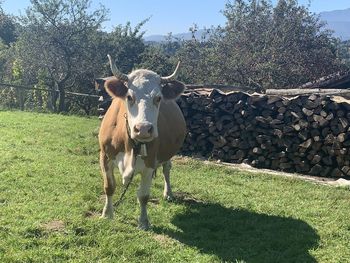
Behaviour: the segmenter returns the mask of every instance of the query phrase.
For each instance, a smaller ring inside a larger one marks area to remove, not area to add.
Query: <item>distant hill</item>
[[[338,37],[342,40],[349,40],[350,38],[350,8],[348,9],[342,10],[338,10],[325,12],[321,12],[320,15],[321,20],[327,22],[326,28],[330,29],[334,31],[334,36]]]
[[[323,12],[319,14],[321,19],[327,23],[326,28],[334,31],[334,36],[338,37],[344,41],[350,39],[350,8],[343,10],[338,10]],[[144,37],[145,41],[150,42],[160,42],[165,41],[166,37],[165,35],[152,35]],[[189,31],[188,33],[184,33],[174,34],[173,36],[180,39],[185,40],[189,40],[193,37]],[[197,39],[201,38],[205,30],[198,30],[195,35]],[[350,6],[350,1],[349,4]]]
[[[152,35],[144,37],[144,40],[147,42],[161,42],[166,40],[167,36],[163,35]],[[171,35],[175,38],[182,40],[188,40],[192,39],[192,33],[190,32],[186,33],[182,33],[176,34]],[[199,30],[195,33],[195,37],[198,39],[202,39],[201,38],[205,32],[205,30]]]

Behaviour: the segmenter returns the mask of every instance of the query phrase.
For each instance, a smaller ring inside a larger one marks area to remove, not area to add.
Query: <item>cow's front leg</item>
[[[119,166],[120,173],[122,174],[122,182],[124,186],[125,186],[130,183],[135,172],[135,169],[136,157],[134,154],[133,149],[130,153],[126,153],[124,157],[124,159],[122,163],[122,166]]]
[[[150,225],[148,218],[147,209],[147,203],[149,199],[150,193],[150,189],[152,182],[152,180],[154,169],[150,168],[146,168],[141,175],[141,183],[137,193],[137,195],[140,206],[141,213],[139,219],[139,228],[145,230],[149,229]]]
[[[113,160],[108,159],[108,157],[104,154],[106,153],[101,152],[100,155],[100,165],[102,174],[104,181],[104,190],[106,197],[105,205],[102,213],[101,218],[104,218],[113,219],[114,215],[113,200],[112,200],[114,192],[115,192],[116,185],[115,178],[113,173],[114,165]]]
[[[164,183],[164,188],[163,195],[165,199],[169,201],[173,200],[173,195],[170,182],[170,171],[172,166],[170,160],[162,164],[163,167]]]

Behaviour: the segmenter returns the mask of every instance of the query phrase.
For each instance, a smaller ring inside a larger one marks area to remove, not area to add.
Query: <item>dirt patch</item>
[[[173,195],[174,195],[174,199],[173,202],[181,203],[185,203],[189,205],[200,204],[205,205],[206,203],[206,202],[195,197],[189,193],[185,192],[174,192]]]
[[[151,198],[150,197],[149,202],[155,205],[158,205],[160,202],[161,201],[157,198]]]
[[[65,230],[65,223],[61,220],[54,220],[47,223],[41,225],[42,229],[49,232],[61,232]]]
[[[176,241],[167,236],[159,234],[154,234],[153,237],[160,245],[165,246],[169,246],[173,244]]]
[[[96,210],[90,210],[88,211],[87,211],[84,213],[84,217],[87,218],[93,218],[98,217],[102,214],[98,211]]]
[[[191,159],[189,157],[177,155],[175,156],[170,160],[175,161],[173,162],[177,164],[175,165],[185,165],[189,163],[187,162]]]

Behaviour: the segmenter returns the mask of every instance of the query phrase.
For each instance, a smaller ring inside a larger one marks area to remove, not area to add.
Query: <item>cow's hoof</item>
[[[110,219],[110,220],[114,218],[114,212],[112,211],[107,211],[104,209],[101,216],[100,215],[100,219]]]
[[[100,219],[106,219],[110,220],[114,219],[114,216],[112,215],[103,215],[103,213],[100,217]]]
[[[124,176],[122,179],[122,184],[125,186],[129,184],[130,182],[132,177],[130,176]]]
[[[139,225],[138,228],[145,231],[150,230],[151,227],[149,222],[148,220],[146,221],[142,221],[144,222],[139,221]]]
[[[175,199],[173,195],[164,195],[164,199],[169,202],[173,202]]]

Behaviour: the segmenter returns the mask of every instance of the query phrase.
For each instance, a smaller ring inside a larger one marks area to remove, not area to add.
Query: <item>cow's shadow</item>
[[[246,210],[226,208],[219,204],[213,203],[205,203],[183,195],[177,196],[176,201],[186,205],[186,212],[175,216],[171,222],[179,230],[175,231],[164,228],[154,226],[153,231],[159,234],[163,234],[175,239],[189,246],[195,247],[203,253],[216,255],[220,261],[233,262],[239,261],[250,262],[316,262],[316,260],[307,252],[318,245],[319,237],[314,229],[303,221],[291,218],[254,213]]]

